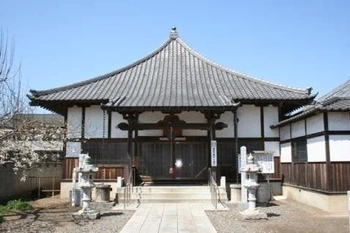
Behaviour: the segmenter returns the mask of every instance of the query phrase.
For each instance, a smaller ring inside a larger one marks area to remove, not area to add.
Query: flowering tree
[[[39,122],[33,119],[24,116],[32,112],[29,107],[22,92],[20,65],[14,66],[14,47],[13,42],[9,44],[8,36],[1,29],[0,34],[0,165],[6,163],[13,163],[14,172],[22,171],[22,179],[26,179],[27,172],[35,163],[39,162],[43,159],[37,152],[38,147],[48,149],[56,144],[58,140],[62,140],[64,134],[62,125]]]

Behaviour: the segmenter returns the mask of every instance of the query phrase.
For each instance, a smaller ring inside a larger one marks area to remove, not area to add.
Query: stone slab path
[[[197,233],[212,233],[217,232],[210,222],[204,210],[214,210],[213,206],[209,203],[147,203],[139,206],[134,214],[121,231],[123,233],[157,233],[155,232],[164,233],[176,233],[180,232]],[[226,207],[219,205],[218,209],[222,210],[227,209]]]

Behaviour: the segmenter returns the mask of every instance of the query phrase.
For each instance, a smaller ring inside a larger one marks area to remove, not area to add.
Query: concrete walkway
[[[209,203],[149,203],[145,204],[141,204],[136,211],[133,216],[124,227],[121,232],[124,233],[157,233],[155,232],[164,233],[176,233],[180,232],[199,233],[212,233],[216,232],[204,211],[205,210],[214,210],[213,206]],[[223,206],[219,205],[217,209],[227,209]]]

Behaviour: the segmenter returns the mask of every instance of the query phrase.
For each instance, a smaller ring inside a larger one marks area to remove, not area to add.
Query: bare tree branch
[[[21,65],[15,66],[14,61],[15,48],[13,40],[9,43],[7,34],[0,30],[0,164],[10,162],[14,164],[14,172],[22,171],[22,178],[26,178],[27,170],[31,168],[33,164],[42,160],[35,148],[39,148],[44,150],[48,148],[50,149],[50,145],[54,145],[58,142],[63,142],[64,131],[65,129],[62,125],[53,123],[51,124],[45,123],[26,117],[31,111],[25,100],[26,99],[22,92],[21,75]]]

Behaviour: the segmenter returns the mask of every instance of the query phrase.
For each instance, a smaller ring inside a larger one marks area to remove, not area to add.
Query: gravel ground
[[[313,232],[322,233],[349,233],[349,218],[347,213],[335,214],[332,215],[324,211],[289,200],[285,200],[281,201],[275,201],[268,207],[259,207],[260,211],[267,213],[268,219],[266,220],[243,220],[238,212],[245,210],[246,209],[235,205],[226,204],[231,209],[227,211],[206,211],[207,215],[217,231],[219,233],[245,232],[274,233],[280,232],[287,233],[297,233],[301,232],[309,233]]]
[[[102,232],[106,233],[113,232],[120,232],[123,227],[131,217],[135,211],[128,210],[126,211],[122,210],[114,211],[109,210],[101,211],[101,218],[93,221],[81,220],[73,220],[72,213],[76,212],[81,208],[72,207],[65,202],[61,202],[59,198],[45,198],[32,203],[35,209],[35,210],[29,212],[17,214],[9,215],[4,218],[4,222],[0,224],[0,232],[23,233],[55,233],[96,232]]]
[[[256,232],[261,233],[266,232],[270,233],[281,232],[285,233],[300,232],[335,233],[349,232],[349,219],[347,213],[340,215],[332,215],[312,207],[288,200],[274,202],[268,207],[258,207],[262,211],[268,214],[268,220],[244,220],[240,217],[239,212],[245,209],[236,205],[227,204],[229,210],[221,211],[206,211],[207,214],[218,233],[247,232]],[[73,220],[72,214],[81,208],[72,207],[58,198],[46,198],[30,203],[34,206],[35,210],[29,212],[10,215],[5,217],[5,221],[0,224],[0,232],[22,233],[26,232],[31,233],[46,233],[55,232],[59,233],[88,232],[102,232],[106,233],[113,232],[120,232],[123,227],[132,216],[135,211],[129,210],[125,211],[123,210],[113,211],[109,210],[101,211],[101,218],[95,221]]]

